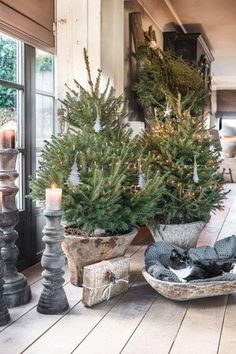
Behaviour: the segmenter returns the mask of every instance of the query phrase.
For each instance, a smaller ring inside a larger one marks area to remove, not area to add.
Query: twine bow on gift
[[[119,283],[122,282],[128,283],[128,280],[125,278],[128,278],[128,276],[120,279],[117,279],[115,275],[112,271],[109,271],[109,280],[110,282],[108,286],[104,289],[102,297],[107,300],[109,300],[111,296],[112,289],[114,285]]]

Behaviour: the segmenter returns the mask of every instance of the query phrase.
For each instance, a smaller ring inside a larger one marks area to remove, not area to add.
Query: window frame
[[[49,92],[40,90],[36,90],[36,48],[31,46],[16,39],[19,44],[18,52],[22,57],[17,57],[19,72],[17,72],[17,80],[20,79],[19,83],[0,79],[0,85],[6,87],[15,89],[21,92],[22,97],[20,117],[17,121],[17,133],[19,145],[17,148],[19,152],[23,157],[23,165],[21,170],[20,189],[20,206],[22,207],[19,211],[19,224],[16,226],[20,236],[17,243],[20,253],[18,264],[18,268],[21,270],[33,264],[39,260],[41,253],[37,250],[36,241],[36,215],[40,213],[40,208],[37,207],[35,202],[26,197],[30,191],[29,189],[28,176],[36,176],[36,100],[37,94],[44,96],[50,96],[53,100],[53,113],[52,122],[53,134],[56,134],[56,108],[55,85],[55,58],[53,55],[53,91]],[[38,150],[41,152],[42,148]]]
[[[53,70],[52,69],[53,75],[53,85],[52,92],[47,91],[45,90],[37,89],[37,85],[35,86],[36,88],[35,103],[37,99],[37,95],[39,95],[45,97],[49,97],[52,99],[53,105],[53,113],[52,130],[52,134],[56,134],[56,106],[55,87],[55,56],[53,56],[53,60],[52,64]],[[41,152],[43,148],[39,147],[36,147],[36,154]],[[36,54],[35,55],[35,60],[36,58]],[[53,55],[50,53],[49,53],[49,54]],[[40,50],[42,51],[41,48]],[[36,53],[36,51],[34,52]]]
[[[18,98],[21,97],[20,102],[17,98],[17,110],[20,110],[19,119],[17,113],[17,139],[20,145],[17,148],[22,157],[21,160],[21,170],[19,176],[19,202],[18,206],[20,211],[23,211],[25,208],[25,194],[24,190],[25,176],[25,144],[24,140],[25,134],[24,130],[25,124],[25,78],[24,69],[25,65],[24,60],[25,59],[24,52],[24,43],[8,35],[6,36],[17,42],[16,57],[16,64],[17,70],[16,74],[17,78],[17,82],[0,79],[0,85],[4,87],[10,88],[17,91]],[[23,137],[21,136],[23,132]]]

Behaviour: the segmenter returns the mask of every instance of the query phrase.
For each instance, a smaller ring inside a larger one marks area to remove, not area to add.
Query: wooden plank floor
[[[13,354],[24,353],[39,354],[43,353],[52,354],[67,354],[71,353],[84,354],[163,354],[167,353],[176,354],[232,354],[236,353],[236,294],[187,302],[176,302],[166,299],[155,292],[143,279],[141,275],[141,270],[143,266],[143,256],[146,246],[131,246],[127,254],[131,257],[131,285],[129,291],[125,294],[98,305],[92,309],[85,308],[81,302],[82,289],[72,286],[69,282],[68,269],[65,275],[65,288],[71,309],[62,315],[47,316],[37,313],[36,308],[41,289],[41,268],[39,264],[27,269],[25,273],[31,285],[33,297],[29,304],[10,310],[12,321],[4,327],[0,327],[0,354]],[[231,190],[225,203],[225,209],[212,216],[211,220],[200,236],[199,245],[207,244],[211,245],[217,240],[236,233],[236,185],[228,185]]]

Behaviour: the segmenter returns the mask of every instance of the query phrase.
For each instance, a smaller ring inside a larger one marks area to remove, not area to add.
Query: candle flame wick
[[[57,188],[57,187],[56,183],[52,183],[51,188],[53,189]]]

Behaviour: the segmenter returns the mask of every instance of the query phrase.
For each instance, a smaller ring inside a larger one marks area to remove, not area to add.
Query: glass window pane
[[[16,130],[16,146],[19,148],[23,148],[24,143],[23,128],[23,97],[22,99],[23,94],[22,91],[0,85],[0,129],[5,127],[6,128],[10,128]]]
[[[0,79],[8,81],[17,83],[21,84],[21,69],[20,71],[21,63],[21,42],[18,41],[4,34],[0,33]]]
[[[8,128],[16,130],[16,147],[21,148],[23,147],[23,117],[22,113],[23,107],[22,103],[23,101],[22,97],[23,95],[22,91],[11,88],[0,86],[0,128]],[[24,177],[23,154],[19,153],[17,160],[16,168],[19,174],[19,176],[16,183],[19,188],[19,192],[16,198],[17,205],[20,210],[24,208],[24,183],[23,185]]]
[[[53,55],[42,51],[38,49],[36,49],[36,89],[42,91],[53,93],[54,89],[53,78]]]
[[[54,128],[54,99],[51,97],[41,95],[37,94],[36,97],[36,148],[42,148],[44,143],[44,140],[50,140],[51,135],[53,134]]]

